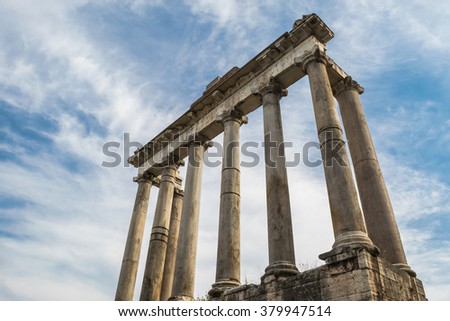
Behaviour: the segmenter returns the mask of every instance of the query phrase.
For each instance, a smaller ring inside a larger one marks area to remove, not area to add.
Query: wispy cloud
[[[335,32],[336,38],[329,43],[329,54],[367,89],[363,101],[398,219],[410,263],[424,281],[431,299],[448,299],[450,281],[442,276],[450,263],[444,258],[450,241],[438,233],[448,228],[449,198],[447,150],[449,117],[445,107],[445,85],[449,80],[443,73],[443,57],[449,53],[447,29],[450,6],[444,2],[431,6],[424,1],[377,2],[361,1],[356,7],[353,1],[334,2],[286,1],[282,5],[275,1],[178,1],[176,6],[160,1],[41,1],[38,6],[31,1],[1,1],[3,23],[0,32],[0,98],[3,112],[0,145],[0,238],[1,258],[0,299],[112,299],[115,288],[136,186],[130,181],[136,170],[129,168],[102,168],[102,144],[109,140],[121,141],[124,132],[131,133],[131,139],[145,143],[188,108],[201,93],[208,82],[233,66],[243,64],[290,27],[293,21],[306,13],[317,12]],[[317,255],[329,249],[332,243],[331,223],[322,168],[299,167],[288,169],[298,266],[312,267],[318,264]],[[267,250],[264,167],[242,169],[242,280],[257,283],[267,264]],[[203,296],[214,281],[220,178],[220,169],[205,168],[198,257],[197,296]],[[316,138],[314,120],[307,80],[290,88],[290,95],[282,100],[282,108],[285,138],[297,147]],[[263,140],[261,110],[250,114],[250,123],[242,127],[242,142],[250,140],[259,142]],[[442,75],[436,86],[414,86],[417,96],[407,99],[399,94],[399,66],[405,70],[415,70],[415,75],[401,74],[403,82],[410,85],[418,77],[428,84]],[[149,234],[149,223],[146,230],[139,276],[142,276]],[[157,193],[152,189],[149,211],[149,222],[153,214]],[[422,166],[410,158],[423,159]]]

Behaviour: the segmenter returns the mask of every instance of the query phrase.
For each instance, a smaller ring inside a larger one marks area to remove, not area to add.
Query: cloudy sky
[[[0,0],[0,236],[0,300],[111,300],[114,296],[131,212],[137,186],[131,181],[137,170],[123,162],[131,151],[123,150],[125,132],[134,141],[146,143],[180,115],[200,96],[208,83],[234,66],[242,66],[284,32],[290,30],[293,22],[305,14],[316,12],[336,34],[328,45],[328,54],[366,89],[362,100],[393,204],[409,262],[423,282],[429,300],[450,300],[450,198],[450,108],[450,2],[425,0],[391,1],[291,1],[201,0],[197,1],[117,0],[40,0]],[[294,228],[297,265],[301,271],[320,265],[319,254],[330,249],[333,241],[323,170],[300,165],[288,169]],[[258,282],[268,262],[266,228],[264,167],[260,165],[242,170],[242,282]],[[220,168],[204,168],[196,289],[196,296],[204,296],[214,281],[219,200]],[[303,79],[289,88],[289,95],[281,100],[285,140],[295,144],[287,153],[300,152],[305,143],[317,140],[310,94],[307,79]],[[262,114],[260,109],[249,115],[249,123],[241,128],[242,141],[263,141]],[[112,159],[102,153],[102,146],[111,140],[120,143],[121,165],[114,167],[101,166]],[[151,193],[148,228],[153,214],[157,193],[155,188]],[[145,260],[149,231],[147,227],[141,262]],[[136,292],[140,291],[141,265]]]

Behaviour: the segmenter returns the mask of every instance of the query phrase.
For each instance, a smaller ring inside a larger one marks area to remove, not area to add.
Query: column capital
[[[171,167],[175,170],[178,170],[179,167],[185,165],[185,162],[182,158],[181,160],[177,155],[171,155],[173,156],[169,156],[169,158],[163,162],[159,164],[159,167],[165,168],[166,167]]]
[[[179,190],[182,192],[182,186],[183,180],[181,176],[180,175],[179,171],[177,169],[175,176],[175,193],[178,189]]]
[[[259,96],[260,100],[261,99],[267,94],[273,93],[273,94],[277,95],[279,99],[288,95],[288,93],[287,89],[283,88],[280,83],[278,83],[274,77],[270,77],[268,84],[261,84],[260,88],[258,90],[255,94]]]
[[[148,182],[152,184],[153,185],[158,186],[159,184],[159,179],[154,175],[148,172],[144,172],[144,173],[137,175],[139,176],[133,177],[133,181],[139,183],[144,182]]]
[[[193,145],[193,144],[197,145],[202,146],[206,149],[213,146],[213,144],[211,140],[205,136],[201,134],[193,134],[188,138],[188,142],[187,146]]]
[[[297,66],[298,65],[306,74],[307,72],[307,68],[310,62],[317,62],[321,63],[325,65],[328,65],[329,59],[326,55],[325,53],[325,49],[320,47],[317,47],[311,51],[306,51],[301,57],[297,58],[294,60]]]
[[[349,90],[354,90],[358,92],[358,94],[362,94],[364,92],[364,88],[361,86],[354,80],[349,76],[346,77],[338,81],[333,87],[333,92],[334,96],[337,96],[344,91]]]
[[[243,113],[235,108],[234,109],[225,111],[219,116],[219,121],[223,124],[224,124],[229,121],[235,121],[239,123],[239,125],[246,124],[248,123],[248,117],[244,115],[243,114]]]
[[[177,187],[175,187],[174,190],[174,196],[178,196],[183,198],[184,196],[184,192],[181,188]]]

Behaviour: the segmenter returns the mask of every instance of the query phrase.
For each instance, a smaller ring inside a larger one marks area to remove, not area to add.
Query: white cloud
[[[39,7],[31,6],[27,7],[21,3],[12,2],[5,6],[11,20],[10,29],[17,35],[21,35],[23,39],[28,39],[26,49],[22,48],[3,57],[4,66],[2,82],[11,88],[18,88],[17,95],[3,98],[17,107],[38,112],[50,113],[56,118],[61,115],[63,119],[68,112],[56,98],[62,99],[76,105],[79,111],[95,117],[101,126],[106,127],[109,133],[119,134],[131,128],[137,133],[143,132],[151,119],[157,128],[160,124],[155,106],[147,102],[159,102],[164,97],[151,88],[149,79],[143,79],[129,60],[114,48],[97,45],[89,35],[89,27],[76,23],[78,11],[87,2],[81,1],[56,5],[52,2],[41,3]],[[142,92],[142,86],[147,86],[146,90]],[[10,89],[5,95],[12,95]],[[2,46],[8,46],[5,41]],[[8,63],[12,60],[13,64]]]
[[[143,14],[145,13],[145,9],[147,9],[150,7],[168,5],[162,0],[126,0],[125,3],[129,6],[131,10],[137,14]],[[118,1],[114,1],[112,2],[116,2]]]
[[[436,178],[417,170],[404,166],[398,164],[398,161],[392,159],[383,161],[385,170],[384,171],[387,178],[392,196],[391,197],[397,212],[397,216],[406,223],[416,220],[425,216],[436,214],[445,213],[450,211],[450,186]]]
[[[24,207],[2,212],[2,219],[8,218],[12,225],[8,230],[15,237],[3,239],[1,247],[5,260],[1,261],[3,283],[14,293],[13,298],[34,300],[41,299],[65,300],[100,299],[112,299],[110,291],[115,287],[109,282],[117,276],[117,255],[123,251],[122,244],[125,238],[120,227],[127,223],[130,204],[126,201],[127,191],[123,188],[116,188],[127,182],[127,175],[120,174],[120,170],[111,178],[110,171],[87,175],[88,172],[78,174],[51,163],[49,159],[35,161],[29,168],[22,168],[12,164],[2,163],[2,180],[1,195],[25,201]],[[111,213],[124,213],[115,220],[111,220]],[[84,297],[81,290],[93,289]],[[111,197],[114,195],[123,195],[125,198]],[[3,292],[2,299],[8,299]],[[39,289],[39,291],[30,291],[30,289]],[[132,195],[127,196],[132,200]]]
[[[235,0],[227,1],[200,0],[200,1],[186,3],[190,8],[191,12],[205,22],[211,22],[217,25],[222,29],[231,30],[234,32],[244,32],[243,29],[256,29],[264,24],[273,24],[274,22],[266,19],[264,10],[267,5],[267,1],[259,1],[257,6],[253,1],[239,1]]]
[[[38,6],[30,1],[2,1],[0,7],[7,27],[0,31],[0,43],[4,49],[0,54],[0,98],[25,113],[43,114],[57,124],[58,132],[46,134],[54,144],[50,149],[30,156],[26,139],[13,131],[1,129],[11,142],[0,144],[0,151],[15,151],[20,162],[1,161],[1,196],[26,201],[23,208],[3,210],[1,215],[16,222],[11,232],[21,235],[25,239],[2,238],[1,250],[5,259],[1,260],[0,298],[5,299],[109,299],[113,298],[136,187],[131,181],[134,170],[121,167],[112,169],[101,168],[101,146],[106,139],[120,140],[124,132],[130,132],[132,140],[146,141],[155,135],[189,106],[215,74],[225,72],[234,65],[241,65],[290,27],[294,20],[317,9],[310,1],[289,1],[282,5],[274,1],[202,1],[186,3],[186,20],[193,23],[186,27],[187,37],[174,45],[161,38],[156,50],[172,50],[163,61],[152,62],[133,58],[123,43],[109,44],[99,25],[92,25],[81,12],[93,6],[98,10],[112,10],[119,1],[87,2],[89,1],[41,1]],[[336,39],[330,42],[330,55],[358,79],[363,79],[368,93],[378,86],[370,80],[404,61],[420,61],[435,74],[442,59],[433,58],[448,54],[447,23],[449,8],[447,3],[434,4],[436,11],[423,1],[387,3],[363,1],[356,5],[350,1],[320,5],[319,15],[336,32]],[[417,219],[434,218],[448,211],[449,184],[436,176],[401,163],[402,159],[389,154],[389,147],[396,147],[395,142],[377,147],[399,222],[410,263],[423,279],[429,298],[448,299],[449,280],[440,278],[450,264],[446,258],[447,241],[437,245],[433,241],[433,223],[418,231],[412,225]],[[297,261],[300,269],[321,264],[316,256],[332,247],[332,232],[322,168],[298,167],[288,169]],[[268,262],[267,250],[264,167],[242,168],[242,281],[258,282]],[[205,169],[200,231],[196,296],[203,296],[214,282],[220,169]],[[317,137],[307,82],[290,87],[290,95],[282,100],[282,108],[285,138],[297,147]],[[380,114],[377,120],[368,120],[376,139],[380,143],[410,125],[410,113]],[[242,127],[242,140],[263,141],[261,109],[250,115],[250,123]],[[136,293],[139,291],[157,192],[152,190]],[[132,13],[140,17],[156,7],[170,8],[168,4],[157,1],[126,1]],[[431,126],[426,112],[418,112],[414,119],[419,129],[425,130]],[[180,92],[188,92],[190,98],[182,97]],[[413,110],[421,110],[419,105],[412,105]],[[148,37],[156,37],[149,28]]]

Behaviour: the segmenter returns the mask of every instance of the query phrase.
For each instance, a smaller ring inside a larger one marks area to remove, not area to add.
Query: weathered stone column
[[[161,174],[161,179],[159,191],[153,224],[148,251],[146,264],[141,292],[140,300],[144,301],[146,300],[155,301],[160,300],[160,294],[167,248],[171,210],[173,197],[175,179],[177,170],[177,165],[170,164],[164,168]]]
[[[115,299],[117,301],[132,301],[135,287],[137,271],[138,268],[143,236],[147,214],[150,192],[153,176],[145,174],[135,179],[138,183],[138,188],[136,196],[129,229],[125,248],[122,263],[117,289]]]
[[[335,84],[333,90],[338,101],[353,163],[359,194],[369,237],[380,250],[380,254],[391,263],[405,270],[410,274],[414,273],[408,265],[391,203],[385,183],[378,161],[375,149],[360,99],[360,95],[364,90],[357,82],[348,77]]]
[[[179,235],[179,232],[184,193],[180,188],[175,188],[173,198],[171,213],[171,217],[169,231],[169,237],[164,270],[161,292],[160,300],[165,301],[169,299],[172,293],[172,289],[173,283],[175,266]]]
[[[197,137],[197,141],[192,141],[189,146],[187,170],[185,184],[185,193],[183,205],[179,238],[172,291],[172,297],[168,300],[186,301],[190,301],[194,299],[195,274],[198,233],[201,187],[202,170],[204,154],[207,145],[204,140]]]
[[[222,120],[224,127],[223,154],[219,220],[218,249],[217,254],[216,277],[213,288],[210,292],[211,297],[217,296],[227,288],[238,286],[240,283],[240,153],[239,146],[240,126],[248,121],[247,117],[234,109],[231,113],[227,113]]]
[[[364,247],[375,253],[377,250],[367,235],[361,210],[358,201],[355,187],[343,139],[342,131],[335,104],[326,68],[327,58],[321,50],[317,49],[314,53],[308,53],[302,58],[303,68],[308,75],[316,121],[324,168],[335,240],[332,251],[321,255],[320,258],[325,259],[339,252],[343,247]]]
[[[295,259],[293,235],[291,213],[288,182],[286,166],[281,114],[279,102],[282,96],[287,95],[287,91],[284,89],[272,78],[269,85],[262,88],[259,93],[262,99],[264,126],[264,137],[265,159],[267,212],[268,226],[269,264],[265,271],[266,273],[263,278],[268,275],[283,276],[294,275],[298,273],[295,263]]]

